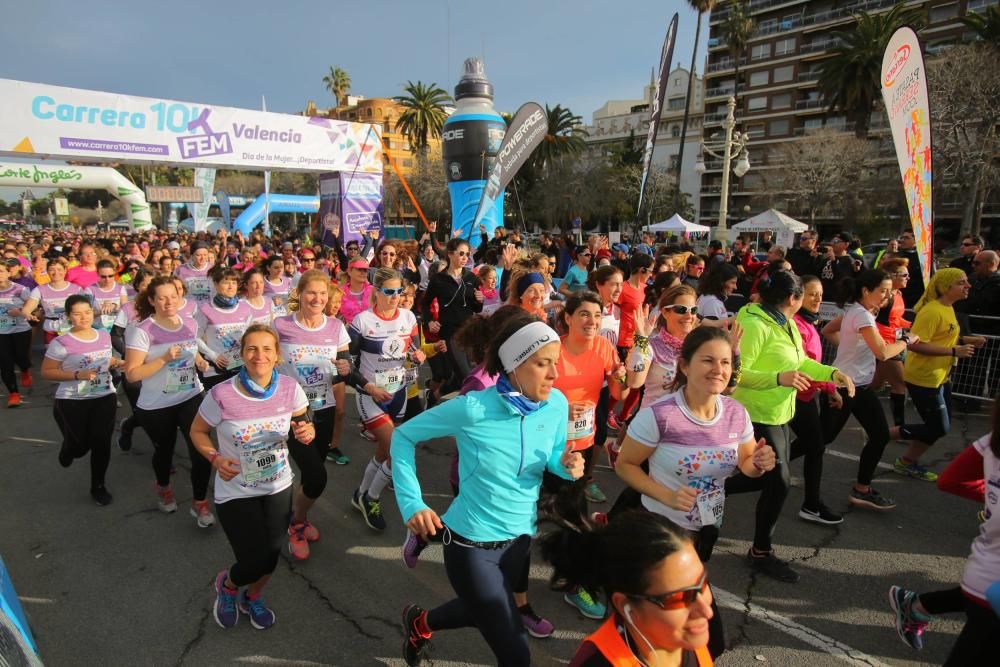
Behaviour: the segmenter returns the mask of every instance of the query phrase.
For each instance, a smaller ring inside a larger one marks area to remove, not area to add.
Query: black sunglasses
[[[698,312],[698,306],[689,306],[678,304],[673,304],[664,307],[666,311],[667,309],[678,315],[685,315],[689,313],[696,315]]]
[[[629,595],[634,599],[648,601],[664,610],[674,610],[689,607],[694,603],[698,595],[707,590],[709,585],[707,570],[704,570],[699,580],[695,585],[658,595]]]

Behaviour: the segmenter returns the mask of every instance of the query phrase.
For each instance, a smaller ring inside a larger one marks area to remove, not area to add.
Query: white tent
[[[693,233],[701,233],[710,231],[709,227],[690,222],[675,213],[671,218],[646,227],[647,231],[658,232],[669,232],[686,234]]]
[[[792,218],[774,209],[769,209],[763,212],[734,225],[730,229],[730,238],[734,239],[741,234],[750,233],[759,233],[765,231],[772,231],[775,235],[775,243],[786,248],[790,247],[794,240],[794,234],[808,230],[808,225]]]

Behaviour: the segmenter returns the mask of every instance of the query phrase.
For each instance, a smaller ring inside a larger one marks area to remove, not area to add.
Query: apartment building
[[[720,131],[728,96],[737,95],[737,128],[749,134],[751,170],[741,178],[730,177],[729,225],[743,218],[747,206],[755,214],[769,201],[793,215],[800,213],[797,202],[784,201],[767,190],[767,171],[782,168],[774,154],[775,147],[824,127],[852,133],[854,129],[841,111],[830,112],[817,87],[821,66],[837,42],[835,31],[849,30],[858,12],[886,12],[899,3],[924,13],[926,28],[920,32],[929,55],[954,42],[972,37],[958,19],[968,13],[979,10],[999,0],[803,0],[745,0],[744,5],[754,24],[754,32],[739,63],[740,86],[736,86],[736,65],[725,39],[723,27],[733,2],[720,2],[709,18],[708,56],[705,71],[704,119],[703,134],[707,138]],[[700,223],[715,225],[719,216],[721,187],[721,160],[707,160],[701,186]],[[887,181],[898,174],[890,132],[885,116],[877,107],[871,121],[869,140],[879,143],[878,156],[873,165]],[[938,225],[956,224],[960,216],[961,203],[943,199],[935,206]],[[879,216],[906,220],[901,198],[888,197],[880,205]],[[829,212],[816,224],[832,229],[848,222]],[[983,216],[992,215],[1000,221],[1000,205],[986,207]]]

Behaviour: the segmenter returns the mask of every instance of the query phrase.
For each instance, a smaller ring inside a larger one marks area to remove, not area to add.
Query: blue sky
[[[35,0],[6,3],[0,14],[0,77],[153,97],[257,109],[264,94],[270,111],[297,112],[312,98],[322,108],[333,100],[321,83],[329,65],[340,66],[352,76],[352,92],[374,98],[399,94],[406,80],[436,82],[451,93],[466,57],[485,56],[486,72],[495,87],[497,110],[512,111],[524,102],[561,103],[586,120],[608,99],[637,98],[657,63],[667,24],[675,10],[681,16],[673,61],[689,65],[697,15],[686,2],[641,0],[625,2],[518,0],[490,3],[467,0],[272,1],[248,0],[172,0],[168,2],[110,2],[106,0]],[[698,68],[703,66],[708,17],[703,22]]]

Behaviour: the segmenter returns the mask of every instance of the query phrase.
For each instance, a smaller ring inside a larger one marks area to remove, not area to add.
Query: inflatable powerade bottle
[[[455,89],[456,110],[445,122],[442,132],[442,153],[451,201],[452,230],[460,229],[463,237],[476,247],[481,243],[479,229],[471,229],[482,194],[506,130],[506,123],[493,107],[493,85],[486,79],[482,62],[477,58],[469,58],[464,61],[464,73]],[[503,222],[503,196],[499,198],[483,220],[488,236],[492,237],[493,229]]]

